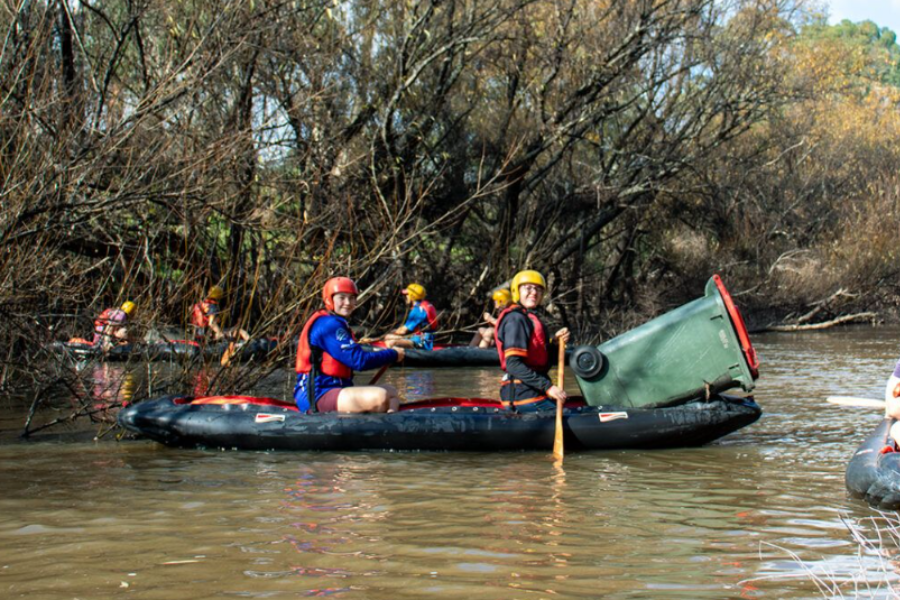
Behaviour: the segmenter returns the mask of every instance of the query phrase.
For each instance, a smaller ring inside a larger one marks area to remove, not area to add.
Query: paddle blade
[[[226,349],[221,358],[220,362],[221,366],[228,366],[233,356],[236,351],[236,344],[233,342],[231,342]]]
[[[885,402],[882,400],[867,398],[863,398],[847,396],[831,396],[826,399],[827,402],[837,405],[870,408],[885,408]]]
[[[559,461],[563,460],[564,453],[563,436],[562,413],[562,402],[557,400],[556,421],[554,443],[553,452],[554,460]]]

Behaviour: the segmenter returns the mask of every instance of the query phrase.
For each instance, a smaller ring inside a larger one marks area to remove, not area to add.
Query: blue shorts
[[[410,339],[413,343],[416,349],[433,350],[434,342],[434,333],[424,333],[418,335],[412,336]]]

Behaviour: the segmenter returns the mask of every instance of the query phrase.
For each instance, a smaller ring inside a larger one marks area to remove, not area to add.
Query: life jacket
[[[304,326],[299,338],[295,369],[297,373],[310,373],[312,366],[313,349],[310,345],[309,337],[312,326],[320,317],[333,314],[326,310],[322,309],[313,314]],[[321,355],[321,362],[317,361],[316,370],[318,374],[345,379],[351,379],[353,375],[352,369],[334,358],[323,349],[316,349]],[[354,335],[350,331],[351,339]]]
[[[530,320],[532,327],[530,338],[528,339],[527,354],[522,357],[524,364],[534,370],[544,372],[548,367],[548,357],[547,338],[543,324],[536,314],[527,310],[519,304],[512,304],[501,312],[495,324],[494,337],[500,360],[501,368],[506,372],[506,357],[499,331],[504,318],[511,312],[517,312],[526,316]]]
[[[199,302],[192,306],[191,324],[199,328],[204,329],[209,326],[210,318],[209,319],[210,305],[217,306],[217,301],[213,299],[206,299],[205,301]]]
[[[104,334],[108,325],[112,324],[121,325],[125,323],[124,312],[117,308],[106,308],[94,321],[94,331],[100,334]]]
[[[427,318],[427,330],[420,327],[413,333],[420,334],[426,332],[436,332],[439,326],[437,312],[434,306],[426,300],[419,301],[419,305],[425,310]]]

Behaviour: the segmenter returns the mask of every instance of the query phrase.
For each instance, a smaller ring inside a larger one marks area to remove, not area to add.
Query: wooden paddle
[[[236,351],[236,343],[231,341],[222,356],[220,362],[221,366],[225,367],[229,365],[231,359]]]
[[[562,414],[564,404],[562,400],[557,400],[555,428],[555,433],[553,451],[554,460],[562,461],[564,456],[563,429]],[[559,345],[558,368],[558,381],[557,386],[560,390],[564,390],[565,345],[565,340],[560,340]]]
[[[831,396],[826,399],[827,402],[838,405],[847,406],[885,409],[885,403],[883,400],[846,396]]]

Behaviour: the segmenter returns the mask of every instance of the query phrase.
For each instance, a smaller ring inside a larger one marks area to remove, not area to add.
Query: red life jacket
[[[101,334],[105,333],[107,326],[111,324],[121,325],[125,323],[125,318],[114,319],[113,317],[119,317],[118,313],[122,309],[114,308],[107,308],[101,312],[101,313],[94,321],[94,331]]]
[[[509,313],[514,311],[527,316],[532,325],[532,332],[528,341],[527,354],[522,357],[524,363],[531,369],[542,372],[548,369],[548,357],[547,338],[543,324],[536,314],[527,310],[519,304],[512,304],[501,312],[496,321],[494,335],[502,369],[506,372],[506,356],[503,348],[504,344],[500,337],[499,332],[502,321]]]
[[[419,305],[426,311],[428,327],[427,331],[434,332],[438,329],[438,318],[436,309],[431,303],[426,300],[420,300]],[[420,326],[414,333],[419,334],[424,332]]]
[[[317,319],[332,313],[323,309],[313,314],[306,323],[299,337],[298,348],[295,369],[297,373],[310,373],[312,366],[312,349],[309,343],[309,336],[312,326]],[[343,379],[351,379],[353,375],[352,369],[334,358],[323,349],[319,349],[322,353],[321,364],[316,367],[320,374]],[[354,335],[350,331],[351,339]]]
[[[209,326],[209,305],[217,305],[217,301],[213,299],[209,299],[197,303],[192,307],[191,324],[199,328],[205,328]]]

